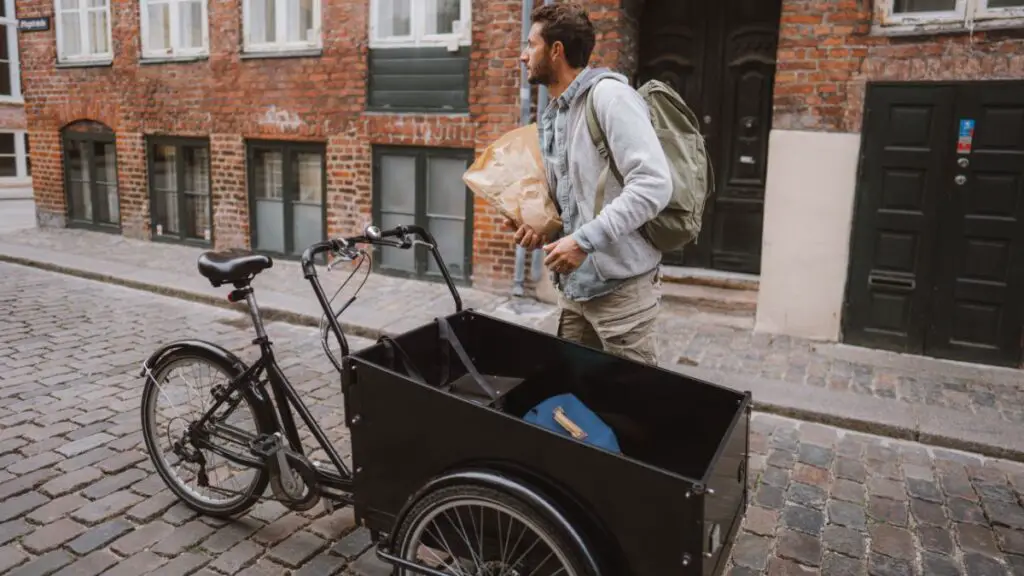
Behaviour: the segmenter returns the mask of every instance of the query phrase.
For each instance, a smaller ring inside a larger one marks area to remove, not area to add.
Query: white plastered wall
[[[860,141],[860,134],[773,130],[770,139],[764,217],[762,257],[755,331],[788,335],[817,340],[835,341],[839,339],[841,316],[849,259],[849,249]]]

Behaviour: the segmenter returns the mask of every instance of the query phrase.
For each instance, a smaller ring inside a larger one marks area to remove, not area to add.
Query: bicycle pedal
[[[263,434],[250,442],[250,449],[254,454],[263,458],[268,458],[274,454],[280,449],[281,443],[280,439],[277,435]]]

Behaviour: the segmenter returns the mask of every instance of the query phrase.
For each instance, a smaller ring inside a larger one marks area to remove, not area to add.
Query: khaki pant
[[[660,309],[660,293],[658,270],[625,281],[612,293],[585,302],[575,302],[567,299],[559,292],[560,313],[557,336],[615,355],[656,366],[658,365],[658,347],[655,326]]]

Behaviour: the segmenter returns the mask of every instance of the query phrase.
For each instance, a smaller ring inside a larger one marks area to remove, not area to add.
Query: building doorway
[[[663,81],[676,89],[701,120],[717,179],[717,191],[705,209],[702,231],[697,243],[686,247],[682,253],[665,254],[665,263],[759,275],[768,143],[772,120],[772,103],[781,6],[781,0],[647,0],[640,19],[639,50],[636,85],[653,78]]]
[[[846,301],[843,314],[844,340],[852,344],[976,363],[1017,367],[1021,362],[1022,321],[1024,317],[1024,167],[1024,82],[906,83],[869,85],[868,89]]]

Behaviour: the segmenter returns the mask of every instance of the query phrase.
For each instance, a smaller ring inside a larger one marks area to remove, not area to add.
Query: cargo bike
[[[419,226],[401,226],[385,231],[371,225],[359,236],[316,243],[305,250],[300,265],[324,312],[320,343],[341,376],[345,422],[351,436],[351,469],[345,462],[277,362],[250,283],[257,274],[273,265],[268,255],[206,251],[198,261],[199,272],[215,286],[232,285],[229,301],[247,301],[260,355],[251,365],[220,345],[196,338],[168,343],[148,357],[143,368],[142,423],[146,446],[159,474],[176,496],[198,512],[223,518],[243,513],[264,497],[268,484],[276,500],[295,510],[309,510],[322,500],[327,510],[351,505],[357,524],[368,529],[379,558],[390,564],[393,574],[437,576],[618,576],[721,575],[747,506],[750,394],[630,361],[465,308],[431,235]],[[318,279],[315,263],[365,261],[374,248],[415,249],[429,249],[455,302],[455,312],[392,338],[384,337],[358,352],[352,352],[337,318],[355,295],[337,312]],[[190,420],[176,410],[155,410],[157,399],[171,397],[164,379],[189,360],[223,377],[223,382],[197,391],[187,377],[189,399],[201,398],[202,411]],[[577,400],[615,434],[613,444],[588,441],[587,430],[555,405],[552,427],[526,417],[568,395]],[[311,461],[292,413],[297,412],[330,462]],[[227,479],[241,482],[238,491],[211,487],[211,480],[231,465],[240,468]],[[182,467],[194,468],[194,488],[176,475]],[[328,344],[329,328],[342,354],[340,363]],[[247,428],[229,418],[246,412],[252,420]],[[168,451],[162,452],[158,433],[167,431]],[[158,415],[169,415],[171,424],[156,425]]]

